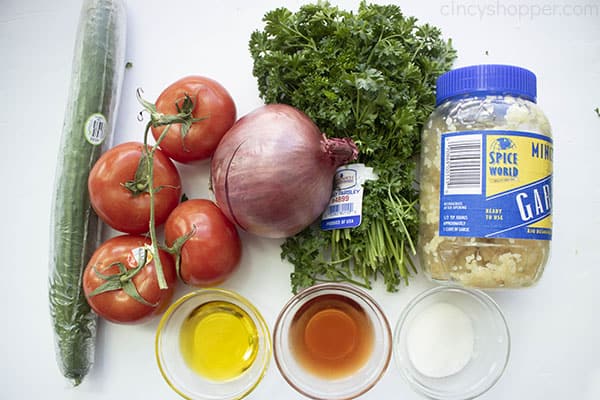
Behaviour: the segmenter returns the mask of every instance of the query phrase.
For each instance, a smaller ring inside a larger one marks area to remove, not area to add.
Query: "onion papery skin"
[[[226,216],[243,230],[259,236],[271,238],[283,238],[295,235],[312,223],[321,215],[328,203],[332,192],[333,177],[337,168],[355,159],[358,153],[357,147],[350,138],[338,139],[327,139],[311,119],[298,109],[284,104],[270,104],[261,107],[239,119],[224,136],[214,154],[211,163],[211,180],[216,202]]]

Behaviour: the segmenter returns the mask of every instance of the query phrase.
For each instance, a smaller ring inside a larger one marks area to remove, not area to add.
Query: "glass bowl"
[[[379,381],[389,364],[391,357],[391,329],[383,312],[377,303],[365,292],[350,285],[328,283],[313,286],[297,294],[284,306],[277,319],[273,332],[274,356],[278,369],[285,380],[298,392],[313,399],[328,400],[352,399],[368,391]]]
[[[183,398],[193,400],[225,400],[242,399],[256,387],[263,377],[268,366],[272,350],[269,330],[261,314],[248,300],[236,293],[221,289],[211,288],[196,291],[183,296],[169,307],[161,319],[156,333],[155,346],[156,359],[161,373],[168,385]],[[235,375],[223,373],[231,368],[230,364],[217,367],[214,362],[223,354],[236,354],[235,363],[236,368],[242,359],[245,363],[239,365]],[[183,343],[193,343],[197,346],[192,352],[182,349]],[[220,354],[214,351],[210,346],[218,347]],[[194,322],[193,329],[184,329]],[[194,360],[200,364],[195,364],[189,360]],[[241,334],[244,340],[238,341]],[[207,340],[197,340],[201,337]],[[191,367],[196,365],[196,371]]]
[[[510,336],[505,318],[495,301],[482,291],[455,287],[442,286],[430,289],[420,294],[407,305],[400,317],[394,332],[394,356],[403,377],[417,392],[434,399],[445,400],[463,400],[477,397],[489,390],[501,377],[508,362],[510,351]]]

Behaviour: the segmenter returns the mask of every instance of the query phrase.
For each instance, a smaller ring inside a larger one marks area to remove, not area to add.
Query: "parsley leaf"
[[[309,115],[326,135],[332,137],[351,137],[360,149],[358,162],[374,168],[379,178],[366,183],[363,204],[363,220],[358,228],[323,232],[316,224],[283,242],[281,255],[295,266],[291,279],[293,292],[320,281],[345,281],[371,288],[372,281],[382,277],[389,291],[395,291],[416,270],[413,262],[418,226],[418,191],[414,179],[419,150],[421,127],[433,109],[435,101],[435,79],[451,67],[456,55],[450,41],[443,40],[439,29],[427,24],[419,25],[416,18],[403,15],[399,6],[367,4],[363,0],[356,13],[342,10],[326,2],[304,5],[295,13],[285,8],[277,8],[264,15],[264,29],[252,33],[248,47],[254,61],[253,74],[257,78],[260,95],[266,103],[285,103],[295,106]]]

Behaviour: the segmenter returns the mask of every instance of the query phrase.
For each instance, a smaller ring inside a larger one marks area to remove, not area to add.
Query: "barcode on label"
[[[84,130],[84,134],[88,142],[94,145],[99,145],[104,141],[106,134],[106,129],[107,119],[101,114],[97,113],[93,114],[87,119]]]
[[[448,195],[459,194],[482,194],[482,135],[474,134],[472,135],[451,136],[445,138],[444,181],[444,194]]]
[[[352,203],[344,203],[340,204],[330,205],[328,209],[328,213],[331,214],[329,215],[334,214],[349,213],[354,211],[354,204]]]
[[[90,137],[94,139],[95,140],[99,140],[103,138],[104,134],[104,121],[100,119],[94,119],[92,123]]]

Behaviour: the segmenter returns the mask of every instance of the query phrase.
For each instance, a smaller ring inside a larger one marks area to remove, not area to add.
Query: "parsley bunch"
[[[293,291],[324,281],[345,281],[369,288],[373,280],[382,275],[388,291],[395,291],[403,280],[407,283],[412,270],[417,273],[413,262],[418,224],[417,200],[418,196],[414,175],[419,148],[421,127],[435,105],[435,79],[451,67],[455,54],[450,41],[444,41],[438,28],[427,25],[418,25],[416,18],[404,16],[398,6],[361,3],[356,13],[342,10],[325,2],[302,6],[295,14],[286,8],[275,9],[264,16],[265,28],[252,33],[249,45],[254,62],[253,72],[258,81],[259,92],[266,103],[285,103],[297,107],[309,115],[326,135],[332,137],[351,137],[360,149],[358,161],[374,169],[379,179],[365,183],[362,224],[357,228],[328,231],[322,231],[317,224],[286,240],[282,247],[282,258],[289,260],[295,267],[291,277]]]

